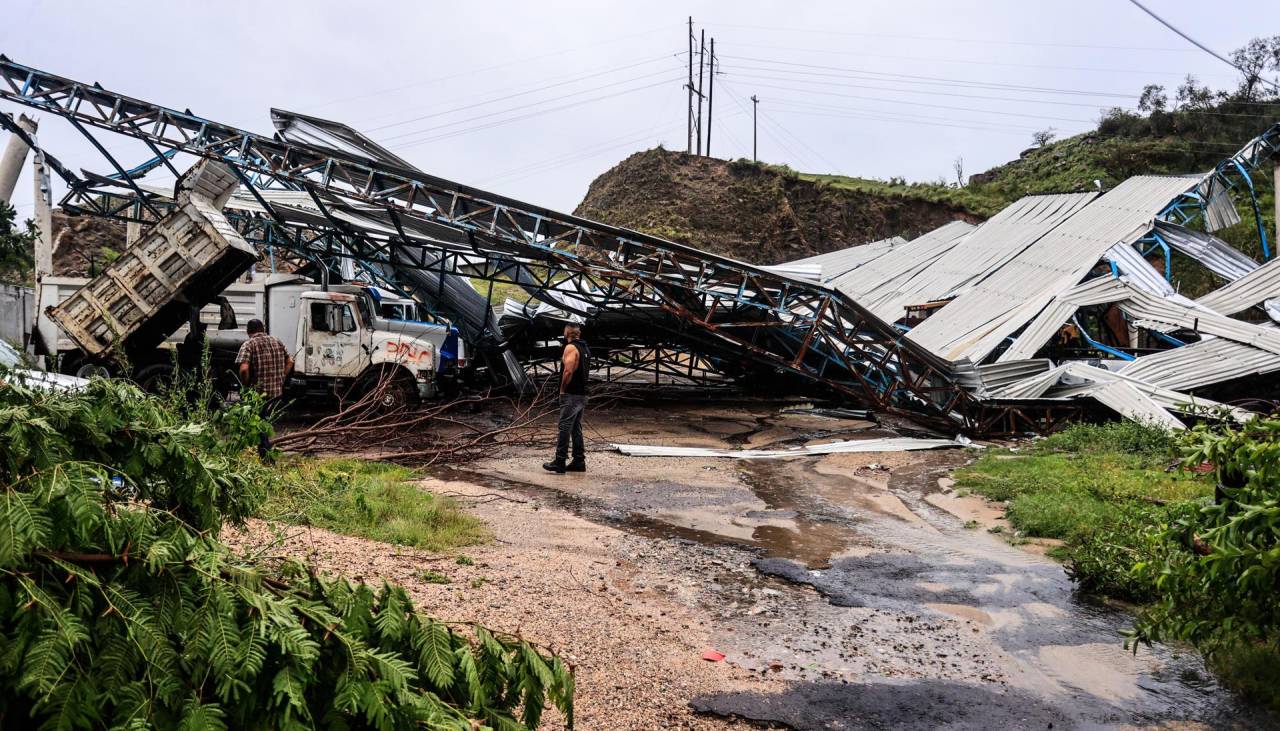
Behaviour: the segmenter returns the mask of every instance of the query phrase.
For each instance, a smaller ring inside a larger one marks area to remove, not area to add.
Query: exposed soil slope
[[[789,170],[740,161],[733,162],[668,151],[660,148],[634,154],[594,180],[576,214],[611,224],[639,230],[752,263],[773,264],[898,235],[910,238],[954,220],[981,221],[971,210],[951,202],[846,189],[806,179]]]
[[[52,219],[52,231],[54,244],[53,261],[55,276],[91,276],[101,272],[103,267],[116,257],[126,246],[126,225],[120,222],[91,216],[69,216],[61,209],[54,209]]]

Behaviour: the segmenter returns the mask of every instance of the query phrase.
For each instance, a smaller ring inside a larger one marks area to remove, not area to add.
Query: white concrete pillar
[[[11,135],[4,152],[0,159],[0,201],[10,202],[14,190],[23,165],[30,148],[18,135]],[[34,135],[38,125],[37,121],[21,114],[16,124],[29,135]]]
[[[57,348],[58,329],[55,323],[43,313],[44,308],[58,304],[53,300],[56,287],[43,287],[43,280],[53,274],[52,194],[49,171],[45,164],[43,155],[38,149],[33,160],[34,206],[34,219],[38,229],[38,234],[34,247],[34,263],[37,299],[34,313],[33,333],[38,335],[44,346],[52,351]],[[46,355],[57,355],[54,351]],[[52,364],[45,362],[46,367]]]

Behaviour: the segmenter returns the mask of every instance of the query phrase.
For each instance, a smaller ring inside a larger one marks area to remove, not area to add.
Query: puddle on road
[[[779,672],[797,682],[794,692],[767,699],[732,693],[698,701],[705,710],[789,723],[798,728],[827,728],[822,718],[893,718],[904,727],[990,728],[992,719],[1021,720],[1044,729],[1044,718],[1063,726],[1109,727],[1190,721],[1225,727],[1265,727],[1273,722],[1242,707],[1217,686],[1195,653],[1142,649],[1136,658],[1122,649],[1120,632],[1130,625],[1130,615],[1079,597],[1059,565],[1011,546],[984,532],[968,530],[937,504],[938,478],[969,458],[960,451],[943,451],[776,460],[688,460],[662,463],[593,452],[591,473],[570,477],[529,473],[528,458],[487,461],[478,471],[444,468],[431,470],[439,477],[537,493],[581,516],[650,538],[687,540],[706,546],[744,548],[754,553],[760,580],[709,579],[702,600],[719,620],[721,648],[746,668]],[[683,433],[743,445],[774,429],[773,421],[736,415],[731,419],[700,418]],[[951,708],[948,722],[929,708],[894,717],[902,698],[937,699],[938,708]],[[780,580],[814,590],[762,591],[760,582]],[[793,431],[790,441],[819,438]],[[987,706],[983,714],[970,711],[974,701]],[[892,471],[867,467],[879,459]]]

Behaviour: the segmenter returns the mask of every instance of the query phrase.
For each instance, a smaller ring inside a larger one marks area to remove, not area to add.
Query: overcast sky
[[[716,40],[721,72],[716,78],[711,153],[719,158],[751,157],[750,95],[760,96],[759,158],[805,171],[912,180],[953,179],[953,161],[961,155],[967,175],[1009,160],[1030,145],[1032,132],[1052,126],[1065,136],[1091,128],[1105,106],[1132,106],[1145,83],[1175,85],[1189,72],[1215,88],[1235,83],[1231,69],[1182,40],[1125,0],[842,1],[630,2],[347,2],[259,0],[251,2],[4,0],[0,12],[0,52],[24,64],[263,133],[272,132],[268,111],[274,106],[343,121],[365,132],[427,172],[560,210],[572,211],[594,177],[631,153],[660,144],[682,151],[686,144],[687,16]],[[1258,19],[1275,18],[1274,0],[1234,0],[1214,6],[1188,0],[1145,0],[1150,8],[1224,55],[1259,34]],[[111,171],[65,122],[49,117],[40,129],[40,143],[73,168]],[[30,215],[30,184],[25,176],[14,199],[22,215]],[[147,156],[127,143],[111,144],[133,165]],[[2,111],[32,113],[0,101]]]

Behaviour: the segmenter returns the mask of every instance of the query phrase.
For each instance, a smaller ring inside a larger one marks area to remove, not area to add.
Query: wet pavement
[[[1125,611],[1078,595],[1060,565],[981,530],[966,529],[963,518],[944,509],[947,472],[970,458],[962,451],[844,454],[781,460],[627,457],[604,450],[608,440],[694,446],[793,446],[817,441],[887,436],[871,423],[785,413],[764,404],[741,404],[659,412],[637,408],[593,415],[589,423],[595,438],[587,475],[553,475],[535,471],[539,454],[521,453],[498,456],[445,476],[539,495],[585,518],[623,528],[637,537],[624,559],[638,568],[637,592],[658,591],[704,613],[727,663],[789,681],[787,693],[726,692],[693,699],[696,710],[800,729],[911,728],[1271,728],[1276,720],[1243,706],[1216,684],[1195,652],[1160,647],[1129,653],[1121,645],[1131,618]]]

